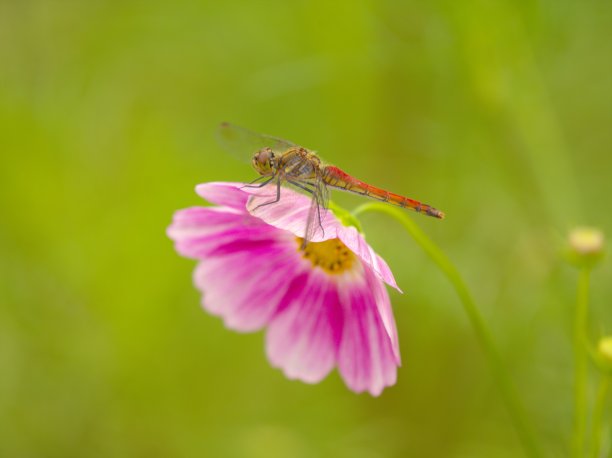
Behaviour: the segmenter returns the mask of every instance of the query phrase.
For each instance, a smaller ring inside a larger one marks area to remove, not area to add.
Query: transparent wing
[[[328,213],[329,194],[329,190],[321,178],[320,176],[315,182],[308,183],[305,187],[311,188],[312,194],[312,202],[309,211],[304,232],[304,246],[313,239],[318,236],[324,238],[326,234],[324,228],[325,219]]]
[[[250,161],[254,153],[266,147],[270,148],[276,153],[280,155],[290,148],[296,145],[291,142],[275,137],[267,135],[255,133],[245,128],[234,125],[230,123],[224,122],[217,128],[217,139],[221,146],[239,160],[244,161]]]

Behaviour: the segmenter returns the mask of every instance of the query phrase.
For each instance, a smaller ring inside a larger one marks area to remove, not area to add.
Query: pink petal
[[[399,348],[399,343],[397,329],[390,299],[385,286],[376,276],[366,269],[365,272],[366,282],[367,286],[374,296],[374,302],[383,325],[391,344],[395,361],[398,366],[401,365],[401,360]]]
[[[380,290],[376,294],[371,293],[372,280],[366,281],[363,285],[340,289],[340,300],[343,306],[345,319],[341,344],[338,357],[338,367],[341,375],[350,389],[356,392],[369,391],[373,396],[378,396],[386,386],[393,385],[396,380],[399,361],[399,351],[397,347],[397,336],[388,296]],[[391,336],[387,329],[384,320],[391,329]],[[382,305],[376,304],[375,300],[383,301]],[[385,314],[384,318],[380,313],[381,308]]]
[[[230,207],[235,209],[244,210],[246,205],[249,194],[243,191],[242,189],[246,189],[244,183],[218,182],[207,183],[196,185],[196,192],[202,197],[209,202],[217,205]]]
[[[355,227],[349,226],[342,226],[338,232],[338,238],[352,251],[359,256],[362,261],[371,268],[378,277],[386,283],[401,292],[388,265],[373,249],[365,240],[363,236]]]
[[[285,295],[293,279],[303,267],[293,240],[269,240],[264,244],[254,247],[229,251],[219,256],[211,256],[200,262],[194,274],[194,282],[203,295],[202,304],[211,313],[222,317],[227,327],[239,331],[247,332],[257,330],[267,323]]]
[[[177,211],[173,217],[173,221],[167,231],[169,237],[174,240],[176,249],[181,255],[198,259],[203,259],[211,255],[231,246],[235,248],[237,244],[245,248],[252,244],[278,238],[283,232],[266,224],[260,220],[249,215],[229,208],[207,207],[194,207]]]
[[[271,320],[266,337],[266,347],[269,360],[273,366],[281,368],[286,376],[291,379],[298,379],[310,383],[316,383],[325,377],[334,366],[342,330],[342,312],[338,306],[337,288],[334,282],[330,281],[327,275],[317,269],[303,276],[295,279],[294,283],[283,300],[280,309]]]

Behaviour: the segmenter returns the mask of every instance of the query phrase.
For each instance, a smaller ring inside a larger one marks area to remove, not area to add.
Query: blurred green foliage
[[[251,180],[254,171],[223,153],[214,140],[215,125],[225,120],[304,144],[359,178],[432,204],[448,214],[445,222],[417,216],[417,221],[459,266],[489,323],[548,455],[565,456],[571,424],[571,320],[576,274],[561,260],[561,246],[568,230],[578,224],[594,225],[611,235],[612,155],[612,2],[599,0],[359,1],[66,1],[2,0],[0,8],[0,456],[13,457],[391,457],[520,457],[520,446],[458,300],[441,274],[396,224],[377,214],[363,218],[369,242],[388,260],[405,295],[392,293],[403,358],[398,383],[377,398],[349,393],[336,373],[315,387],[287,380],[265,360],[262,333],[242,335],[226,331],[219,319],[202,312],[190,278],[195,262],[178,257],[164,232],[175,209],[203,203],[192,191],[199,182]],[[606,262],[593,273],[592,336],[612,330],[610,263]],[[361,201],[352,196],[333,196],[349,209]]]

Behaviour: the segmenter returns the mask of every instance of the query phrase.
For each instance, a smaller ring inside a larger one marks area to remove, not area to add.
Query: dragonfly
[[[330,197],[330,188],[353,193],[440,219],[445,217],[444,213],[427,204],[374,186],[358,179],[333,165],[325,164],[316,152],[277,137],[253,132],[245,128],[225,122],[220,125],[218,131],[218,139],[224,148],[236,155],[248,152],[251,156],[251,164],[260,176],[245,187],[260,188],[270,185],[275,187],[271,199],[256,206],[255,209],[277,203],[282,199],[282,187],[290,187],[312,198],[304,231],[304,243],[309,243],[319,228],[324,236],[323,220],[327,210]]]

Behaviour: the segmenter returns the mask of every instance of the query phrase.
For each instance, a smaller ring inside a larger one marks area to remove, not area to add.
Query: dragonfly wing
[[[304,245],[316,238],[323,240],[326,236],[324,228],[325,219],[328,214],[329,190],[321,178],[319,177],[316,182],[308,184],[307,186],[312,189],[312,202],[309,211],[304,232]]]
[[[217,128],[217,139],[220,144],[225,150],[233,155],[238,159],[242,161],[250,161],[254,153],[264,148],[269,147],[276,153],[280,155],[290,148],[296,145],[291,142],[275,137],[267,135],[255,133],[245,128],[224,122]]]

